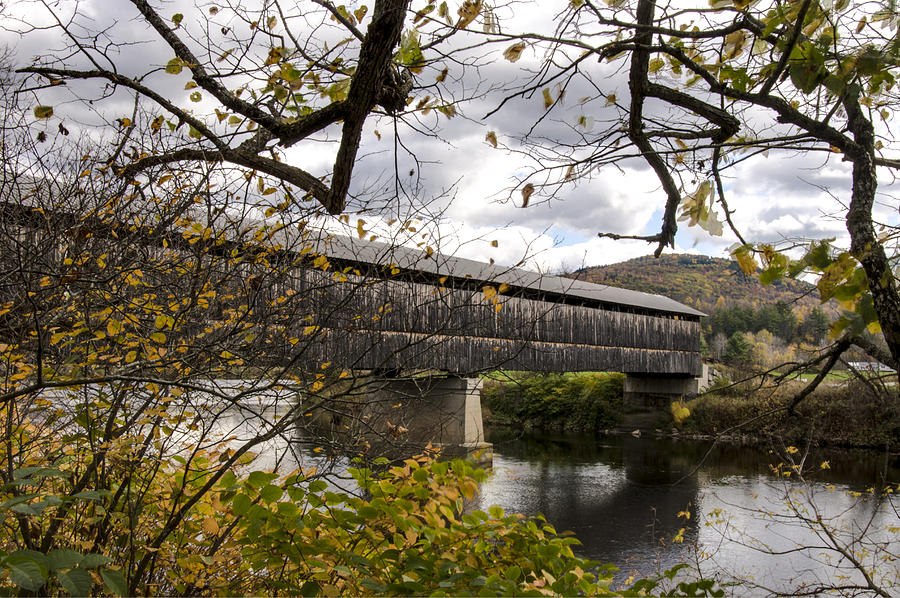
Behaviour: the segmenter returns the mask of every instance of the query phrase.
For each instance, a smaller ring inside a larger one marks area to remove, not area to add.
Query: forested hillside
[[[658,257],[647,256],[609,265],[588,267],[576,271],[573,276],[586,281],[663,295],[710,313],[725,306],[738,306],[757,307],[782,301],[791,304],[798,316],[820,305],[817,289],[809,283],[790,279],[777,281],[771,285],[762,286],[757,279],[746,276],[740,269],[736,262],[726,259],[684,254],[675,254]]]

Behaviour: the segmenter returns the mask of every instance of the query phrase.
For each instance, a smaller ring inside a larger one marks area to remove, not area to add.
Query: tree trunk
[[[882,244],[878,241],[873,224],[872,214],[877,186],[874,145],[875,141],[874,128],[863,112],[858,101],[859,89],[848,91],[843,103],[847,111],[849,127],[857,146],[852,155],[848,155],[853,164],[852,195],[846,218],[846,226],[851,238],[851,252],[865,270],[878,319],[886,341],[896,366],[900,361],[900,294],[897,287],[897,282]]]

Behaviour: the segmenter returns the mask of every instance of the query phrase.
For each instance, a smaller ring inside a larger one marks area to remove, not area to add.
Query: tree
[[[526,87],[510,88],[507,100],[542,90],[547,114],[520,140],[539,165],[528,178],[529,188],[549,197],[598,169],[639,158],[652,168],[664,192],[660,232],[645,237],[602,232],[602,237],[643,239],[656,244],[656,253],[673,244],[679,220],[700,226],[716,236],[728,225],[740,241],[731,251],[746,274],[754,274],[761,262],[760,280],[766,285],[783,276],[812,272],[819,274],[818,287],[823,301],[836,298],[853,310],[842,321],[844,335],[832,349],[835,355],[856,342],[895,366],[900,358],[900,295],[892,261],[897,227],[873,221],[879,176],[891,177],[900,164],[891,154],[893,138],[883,121],[891,118],[896,102],[895,74],[900,46],[895,32],[899,17],[892,4],[820,3],[814,0],[756,3],[721,1],[695,8],[649,0],[610,3],[608,8],[587,0],[576,0],[558,17],[554,33],[523,33],[512,48],[531,46],[548,57]],[[828,159],[834,155],[853,166],[847,183],[851,191],[844,215],[851,242],[849,249],[836,248],[827,240],[811,240],[804,254],[793,259],[771,244],[747,242],[733,224],[722,174],[749,155],[814,152]],[[620,98],[596,86],[605,73],[597,62],[627,71],[630,97]],[[883,331],[890,352],[883,355],[858,335],[866,327]],[[567,112],[563,99],[569,90],[580,97],[581,115]],[[570,127],[547,127],[554,114]],[[600,131],[585,125],[608,122]]]
[[[299,197],[290,196],[289,204],[312,197],[333,215],[343,212],[366,118],[376,109],[392,115],[403,112],[413,85],[412,73],[425,68],[416,32],[411,32],[400,42],[410,0],[377,0],[370,13],[366,4],[351,12],[328,1],[316,0],[303,5],[268,3],[256,8],[237,5],[194,7],[188,12],[164,15],[145,0],[134,0],[128,18],[138,18],[153,34],[141,43],[140,56],[128,56],[134,42],[115,39],[116,52],[95,36],[95,25],[76,7],[46,7],[59,32],[71,45],[58,56],[48,55],[39,63],[19,69],[33,78],[29,91],[42,99],[34,109],[36,119],[72,118],[51,104],[60,89],[78,87],[79,80],[91,83],[86,93],[74,92],[79,101],[134,99],[133,114],[101,114],[109,131],[118,129],[116,149],[106,162],[127,181],[153,175],[160,167],[189,169],[196,163],[224,163],[261,173],[300,189]],[[340,143],[328,183],[295,163],[285,152],[307,139],[340,126]],[[443,24],[443,39],[465,26],[476,16],[463,8],[458,21]],[[428,106],[452,116],[452,108],[436,100]],[[141,140],[134,132],[152,132],[155,136]],[[147,61],[148,56],[159,56],[161,62]]]
[[[812,344],[818,346],[823,342],[827,334],[830,322],[824,311],[819,308],[813,308],[806,316],[801,323],[798,329],[798,334]]]
[[[749,361],[751,354],[752,346],[746,336],[746,335],[740,332],[736,332],[729,337],[725,347],[723,359],[728,363],[735,365],[741,365],[745,364]]]
[[[166,138],[165,120],[137,109],[116,128],[111,156],[105,145],[56,121],[56,131],[34,130],[50,117],[50,106],[24,109],[28,83],[18,80],[18,90],[1,86],[0,259],[0,517],[0,589],[6,593],[68,594],[329,593],[429,593],[448,586],[448,572],[471,572],[455,579],[461,588],[480,580],[501,594],[548,586],[561,593],[603,593],[608,581],[583,572],[590,567],[544,522],[493,513],[466,514],[462,498],[472,496],[480,476],[467,465],[412,458],[385,473],[386,460],[371,449],[375,442],[403,447],[402,434],[369,421],[358,407],[362,397],[374,388],[371,372],[338,365],[339,352],[354,344],[365,354],[378,351],[376,323],[390,318],[391,289],[412,289],[413,282],[384,256],[376,256],[367,275],[328,257],[332,234],[319,225],[320,208],[302,204],[289,188],[273,181],[283,163],[261,157],[264,168],[236,173],[218,160],[247,157],[243,149],[202,154],[214,158],[179,167],[151,166],[138,182],[118,168],[157,157],[186,158],[177,123]],[[351,432],[337,438],[311,423],[321,411],[342,421]],[[336,492],[323,479],[355,475],[357,495]],[[494,578],[489,564],[457,566],[447,554],[489,560],[504,568]],[[531,566],[513,575],[530,547],[549,547]],[[446,294],[419,293],[423,304],[446,306]],[[385,304],[366,293],[381,276]],[[430,575],[404,575],[424,561]],[[420,347],[423,339],[410,340],[399,353]],[[386,360],[370,369],[404,368]],[[495,542],[496,533],[509,534],[510,542]],[[188,144],[215,143],[204,135]],[[351,457],[358,468],[341,471]],[[494,315],[498,297],[484,309]],[[509,561],[497,560],[508,547]]]

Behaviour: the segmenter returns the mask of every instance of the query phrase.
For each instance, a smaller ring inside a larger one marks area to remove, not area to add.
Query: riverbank
[[[789,381],[775,387],[744,384],[723,388],[686,402],[690,415],[678,424],[669,412],[624,412],[622,401],[622,374],[579,373],[575,374],[519,375],[490,379],[485,382],[482,394],[485,424],[499,426],[512,426],[530,430],[590,432],[684,437],[694,439],[709,439],[738,444],[762,444],[776,437],[780,443],[801,445],[808,442],[832,446],[869,448],[900,447],[900,396],[894,388],[878,388],[862,382],[847,382],[821,387],[801,402],[792,414],[785,409],[806,384],[800,381]]]
[[[682,424],[679,433],[719,438],[726,441],[734,439],[763,441],[775,437],[788,444],[802,444],[810,441],[823,445],[873,448],[900,447],[900,397],[895,389],[876,389],[862,382],[854,381],[820,387],[800,402],[792,414],[787,408],[806,385],[799,381],[790,381],[773,388],[744,388],[736,387],[707,394],[687,402],[691,414]]]

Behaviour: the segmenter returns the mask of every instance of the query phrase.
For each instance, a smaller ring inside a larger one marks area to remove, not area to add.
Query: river
[[[900,458],[874,452],[814,449],[807,452],[777,445],[769,448],[713,446],[708,442],[625,436],[561,435],[515,432],[508,429],[487,429],[488,440],[494,443],[493,476],[483,485],[479,507],[496,504],[513,513],[542,514],[559,530],[570,530],[583,543],[575,550],[583,556],[618,566],[617,583],[631,576],[649,576],[683,562],[691,562],[707,575],[746,582],[732,591],[737,595],[758,595],[774,591],[792,593],[804,586],[842,584],[841,577],[862,582],[815,521],[819,514],[839,544],[846,544],[874,573],[877,582],[900,594],[900,560],[886,560],[900,555],[900,501],[891,502],[871,496],[869,490],[900,481]],[[804,455],[805,480],[773,474],[770,465],[791,459],[797,464]],[[798,514],[814,521],[807,526]]]
[[[491,504],[526,515],[542,514],[560,531],[572,531],[582,544],[575,551],[585,557],[618,567],[615,584],[625,584],[630,576],[652,576],[685,561],[701,574],[723,581],[738,580],[742,584],[728,588],[732,596],[754,596],[775,593],[793,594],[800,590],[837,584],[856,585],[865,581],[834,548],[844,548],[874,574],[873,579],[891,595],[900,595],[900,499],[892,502],[873,490],[900,483],[900,456],[879,452],[780,447],[743,447],[669,438],[534,433],[487,427],[487,440],[494,444],[492,474],[484,484],[473,508],[487,509]],[[348,465],[343,459],[314,452],[309,438],[288,434],[261,447],[255,467],[293,468],[297,464],[342,470]],[[223,436],[253,432],[254,427],[247,411],[225,410],[215,424]],[[772,473],[771,464],[797,462],[803,459],[804,480]],[[279,414],[270,408],[258,414],[274,421]]]

